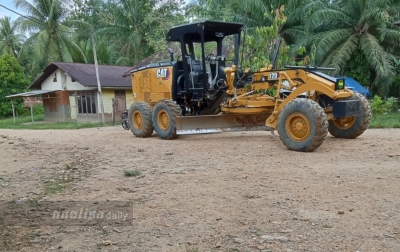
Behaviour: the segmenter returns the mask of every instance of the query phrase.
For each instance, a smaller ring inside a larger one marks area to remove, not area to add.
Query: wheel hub
[[[303,131],[304,127],[303,123],[299,122],[295,125],[296,130],[299,131]]]
[[[143,127],[143,118],[140,112],[139,111],[135,111],[133,114],[132,121],[134,127],[139,130]]]
[[[310,124],[306,116],[300,113],[294,113],[287,118],[286,125],[285,124],[286,131],[289,137],[294,141],[300,142],[306,140],[310,133]]]
[[[157,117],[157,121],[159,126],[161,130],[165,131],[168,130],[168,129],[170,125],[170,119],[168,113],[164,110],[160,110]]]
[[[354,116],[352,117],[341,118],[333,120],[332,121],[333,123],[337,128],[342,129],[347,129],[353,126],[356,117]]]

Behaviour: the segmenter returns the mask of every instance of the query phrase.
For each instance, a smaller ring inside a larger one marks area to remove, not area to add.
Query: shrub
[[[396,112],[398,108],[397,100],[395,98],[391,97],[387,99],[384,102],[380,96],[376,95],[375,95],[371,101],[370,103],[371,105],[371,109],[373,114],[377,115],[381,114],[388,113]]]
[[[16,116],[30,116],[31,114],[30,107],[24,107],[23,104],[19,104],[19,105],[15,107],[16,112]],[[44,115],[44,108],[42,104],[34,104],[32,108],[32,112],[34,116]]]
[[[25,77],[23,68],[18,62],[15,58],[7,54],[3,54],[5,55],[0,56],[0,116],[5,117],[11,116],[12,112],[11,99],[5,97],[6,96],[26,91],[26,87],[28,83]],[[22,98],[18,98],[13,100],[14,104],[17,107],[24,103]]]
[[[398,108],[398,106],[397,99],[393,97],[391,97],[387,99],[385,103],[386,112],[388,113],[397,112]]]
[[[384,103],[380,96],[376,95],[375,95],[371,101],[371,109],[373,114],[383,114],[384,112]]]

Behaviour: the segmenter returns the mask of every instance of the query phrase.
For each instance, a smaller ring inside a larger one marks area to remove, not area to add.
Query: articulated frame
[[[265,125],[273,129],[276,128],[277,118],[280,112],[286,104],[300,95],[306,93],[308,99],[316,100],[317,94],[323,94],[335,100],[349,98],[353,95],[352,91],[347,89],[339,90],[335,90],[335,84],[311,72],[307,72],[301,69],[287,70],[274,72],[270,71],[260,72],[254,73],[254,83],[250,84],[250,88],[244,89],[234,89],[230,89],[231,93],[236,95],[231,99],[221,105],[221,110],[223,113],[244,114],[271,113],[267,119]],[[258,90],[263,90],[276,87],[276,94],[274,97],[266,94],[259,94],[255,92]],[[293,92],[284,99],[280,98],[280,90],[288,90]],[[265,79],[269,73],[278,73],[279,78],[273,79]],[[332,118],[330,107],[324,110],[328,116],[328,120]],[[229,87],[233,87],[232,78],[228,78]],[[283,85],[283,81],[287,81],[288,85]]]

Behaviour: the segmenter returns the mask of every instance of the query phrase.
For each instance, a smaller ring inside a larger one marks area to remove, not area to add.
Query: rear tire
[[[129,128],[129,124],[124,118],[122,121],[122,125],[123,129],[127,130],[131,129]]]
[[[291,150],[305,152],[311,152],[318,148],[323,142],[328,132],[328,124],[327,117],[323,109],[319,104],[312,100],[304,98],[296,98],[288,103],[282,110],[277,119],[277,129],[280,139],[287,148]]]
[[[182,115],[181,107],[177,103],[170,99],[165,99],[158,101],[153,110],[152,118],[153,122],[153,126],[159,138],[166,140],[176,139],[178,136],[176,133],[176,126],[175,117]]]
[[[131,130],[132,133],[137,137],[145,138],[151,136],[154,130],[152,123],[152,113],[150,105],[145,102],[141,101],[138,101],[133,103],[130,107],[128,115],[129,122],[129,126]]]
[[[340,138],[354,139],[363,134],[368,127],[370,123],[371,119],[371,109],[369,101],[360,93],[354,92],[352,99],[356,99],[360,101],[360,110],[359,114],[353,117],[336,119],[334,120],[330,120],[328,129],[330,134],[335,137]]]

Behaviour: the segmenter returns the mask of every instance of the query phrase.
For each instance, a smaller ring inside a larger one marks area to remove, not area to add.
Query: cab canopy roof
[[[181,38],[185,39],[185,40],[190,42],[201,43],[201,35],[204,31],[204,42],[217,41],[220,36],[224,37],[239,33],[240,33],[243,26],[242,23],[229,22],[215,21],[206,20],[208,21],[204,21],[176,26],[170,29],[167,35],[166,40],[169,42],[180,42]]]

